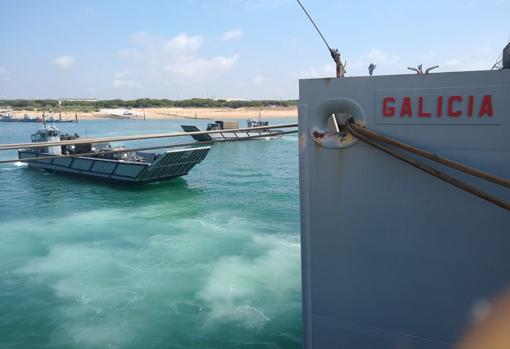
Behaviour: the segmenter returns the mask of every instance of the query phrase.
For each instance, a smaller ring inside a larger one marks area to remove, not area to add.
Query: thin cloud
[[[124,70],[122,71],[121,71],[115,74],[115,77],[118,78],[126,78],[130,76],[132,72],[129,70]]]
[[[267,82],[271,80],[271,79],[265,76],[261,75],[255,75],[252,80],[254,84],[262,84]]]
[[[489,46],[483,46],[475,50],[470,50],[454,57],[449,57],[439,62],[439,67],[438,71],[460,71],[483,70],[491,69],[501,52],[499,49],[495,49]]]
[[[71,56],[58,56],[54,58],[54,63],[60,68],[65,69],[69,68],[73,66],[75,62],[75,58]]]
[[[177,77],[192,78],[214,76],[220,75],[231,68],[238,60],[238,55],[235,55],[229,58],[219,56],[211,59],[193,59],[188,62],[179,62],[178,64],[172,63],[165,66],[164,70],[170,74]]]
[[[296,74],[293,75],[292,78],[305,79],[312,78],[335,77],[336,73],[335,63],[327,63],[320,67],[310,66],[301,70]]]
[[[368,75],[368,66],[372,63],[376,65],[376,74],[387,74],[406,73],[403,69],[400,57],[376,48],[371,50],[367,53],[349,62],[348,63],[346,68],[348,75]]]
[[[223,33],[222,38],[224,41],[239,40],[242,36],[245,33],[240,29],[235,29],[233,30],[227,31]]]
[[[191,80],[205,80],[215,78],[220,76],[232,68],[239,58],[237,54],[227,57],[223,56],[205,57],[201,55],[204,39],[201,35],[190,36],[184,32],[172,38],[163,38],[154,36],[146,32],[141,32],[133,35],[133,40],[137,47],[120,50],[118,55],[136,65],[140,72],[145,72],[145,75],[153,79],[159,79],[160,81]]]
[[[387,64],[392,64],[396,63],[400,61],[399,57],[394,55],[390,55],[386,53],[379,49],[373,49],[375,50],[371,50],[366,56],[368,60],[369,59],[376,63]]]
[[[119,89],[124,88],[135,88],[139,86],[136,82],[128,80],[116,79],[115,78],[112,82],[112,86]]]
[[[124,89],[128,88],[128,89],[141,87],[140,86],[140,84],[132,79],[132,72],[129,70],[125,70],[115,74],[114,78],[112,82],[112,86],[118,89]]]

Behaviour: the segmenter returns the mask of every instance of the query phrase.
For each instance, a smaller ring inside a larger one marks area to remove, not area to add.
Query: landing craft
[[[247,125],[245,129],[241,131],[235,129],[239,129],[239,122],[235,121],[225,121],[219,120],[207,125],[206,131],[224,131],[213,134],[191,134],[192,138],[200,142],[217,142],[242,140],[251,139],[263,139],[278,138],[284,136],[284,131],[269,129],[269,121],[247,120]],[[201,132],[200,128],[194,125],[181,125],[181,128],[186,132]],[[267,130],[263,127],[268,127]]]
[[[29,167],[41,169],[45,171],[100,179],[120,183],[143,183],[168,180],[186,175],[194,166],[204,160],[211,147],[200,147],[171,150],[162,153],[135,151],[121,147],[113,148],[108,142],[94,143],[88,143],[84,141],[84,143],[56,145],[19,149],[18,154],[19,159],[28,163]],[[50,142],[60,143],[64,141],[74,141],[79,139],[79,135],[62,135],[59,129],[45,124],[44,128],[31,135],[31,139],[34,144]]]

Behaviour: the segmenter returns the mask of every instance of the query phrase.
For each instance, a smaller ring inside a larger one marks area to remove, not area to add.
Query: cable
[[[322,39],[326,45],[329,51],[332,52],[332,50],[321,32],[318,27],[313,20],[303,5],[300,0],[297,0],[297,1],[314,26],[318,32]]]

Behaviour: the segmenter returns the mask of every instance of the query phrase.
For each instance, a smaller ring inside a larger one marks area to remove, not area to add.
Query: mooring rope
[[[176,148],[181,147],[188,146],[209,145],[215,143],[221,143],[236,142],[250,140],[254,140],[268,137],[268,135],[261,135],[256,135],[233,139],[226,139],[206,141],[192,142],[173,144],[143,147],[119,149],[98,152],[94,152],[75,154],[68,154],[47,156],[19,159],[0,160],[0,164],[20,162],[28,162],[38,160],[46,160],[64,158],[89,157],[101,156],[103,155],[120,153],[135,152],[158,149]],[[280,132],[276,135],[283,135],[297,133],[296,129],[291,131],[286,131]]]
[[[410,165],[435,177],[504,209],[510,212],[510,203],[500,199],[476,187],[462,181],[414,159],[407,156],[377,142],[387,143],[412,153],[416,155],[424,157],[465,173],[487,180],[491,182],[508,188],[510,181],[467,166],[398,141],[380,134],[376,132],[368,130],[358,125],[351,119],[346,125],[349,132],[358,139]]]
[[[0,150],[9,150],[23,148],[27,149],[32,148],[36,148],[48,146],[57,146],[70,145],[94,143],[103,143],[121,141],[128,141],[149,139],[166,138],[181,137],[185,136],[202,135],[225,133],[230,133],[251,131],[266,130],[277,128],[287,128],[298,127],[297,122],[292,124],[286,124],[267,126],[262,126],[241,128],[205,131],[181,132],[154,134],[112,137],[90,138],[50,142],[25,143],[5,144],[0,144]]]
[[[437,155],[427,151],[401,142],[362,127],[352,122],[351,125],[357,132],[362,134],[369,138],[392,145],[407,151],[426,158],[433,161],[468,174],[474,176],[478,177],[491,182],[505,187],[510,188],[510,180],[493,175],[485,172]]]

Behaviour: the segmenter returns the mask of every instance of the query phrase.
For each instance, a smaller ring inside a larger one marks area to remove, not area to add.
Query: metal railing
[[[36,148],[48,146],[58,146],[82,144],[101,143],[124,141],[128,141],[150,139],[169,138],[198,135],[214,134],[232,132],[250,131],[274,129],[275,128],[290,128],[297,127],[298,123],[293,123],[291,124],[284,124],[268,126],[264,126],[240,128],[234,129],[205,131],[183,132],[139,135],[95,138],[83,138],[71,140],[48,142],[28,143],[0,144],[0,150],[8,150],[24,148],[25,149]]]
[[[167,133],[127,136],[92,138],[88,138],[72,140],[48,142],[28,143],[0,144],[0,150],[27,149],[44,147],[49,146],[59,146],[83,144],[102,143],[120,141],[127,141],[162,138],[171,138],[196,135],[205,134],[214,134],[239,131],[257,131],[278,128],[280,129],[297,127],[297,122],[292,124],[284,124],[269,126],[221,130]],[[8,163],[21,162],[37,161],[61,158],[92,157],[102,155],[151,150],[184,147],[188,146],[209,145],[216,143],[221,143],[234,142],[263,139],[269,136],[266,134],[257,133],[256,135],[239,137],[230,139],[224,139],[205,141],[199,141],[160,145],[132,148],[113,149],[107,151],[82,153],[76,154],[46,155],[29,158],[0,160],[0,164]],[[277,134],[282,135],[297,133],[297,130],[283,131]]]

